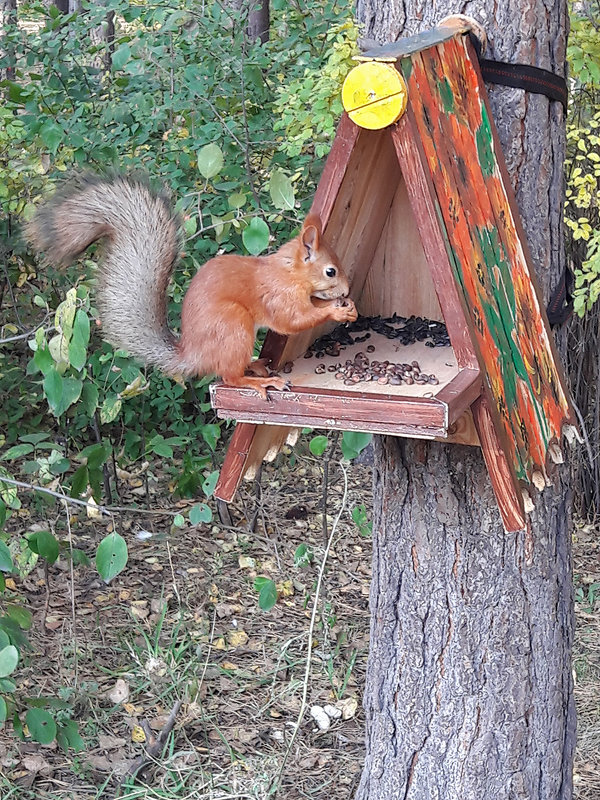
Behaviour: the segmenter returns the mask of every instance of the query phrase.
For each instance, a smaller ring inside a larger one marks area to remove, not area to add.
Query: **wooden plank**
[[[468,32],[469,28],[466,24],[463,28],[457,27],[440,26],[426,31],[402,38],[400,40],[370,49],[362,53],[356,60],[372,60],[395,61],[424,49],[428,48],[452,38],[463,30]]]
[[[241,424],[236,426],[229,444],[214,493],[215,497],[226,502],[231,502],[236,492],[242,477],[243,468],[257,427],[255,424]]]
[[[439,441],[455,444],[470,446],[481,446],[474,423],[471,408],[448,427],[448,435],[443,439],[436,439]]]
[[[544,468],[551,439],[560,437],[561,424],[572,419],[551,337],[544,323],[543,305],[535,291],[516,207],[508,201],[511,190],[493,123],[487,110],[485,89],[476,74],[467,49],[471,47],[464,36],[414,56],[407,74],[410,96],[418,99],[414,108],[417,126],[455,258],[451,262],[472,320],[474,334],[489,380],[485,382],[493,396],[490,405],[509,460],[513,463],[519,478],[530,481],[534,470]]]
[[[342,183],[345,177],[353,150],[359,135],[360,129],[350,119],[344,111],[340,120],[333,143],[316,190],[311,208],[311,212],[319,215],[324,229],[326,229]]]
[[[219,415],[237,419],[263,421],[268,422],[270,417],[278,415],[278,421],[285,425],[288,414],[292,426],[299,424],[296,420],[306,417],[320,420],[323,428],[336,426],[341,422],[359,422],[363,425],[371,423],[387,423],[392,429],[395,423],[420,426],[424,428],[433,427],[445,430],[447,426],[447,406],[434,398],[393,396],[389,395],[377,396],[363,392],[349,392],[299,387],[290,392],[269,391],[269,402],[265,402],[255,391],[230,387],[223,384],[212,384],[211,389],[211,402]]]
[[[526,517],[523,505],[523,500],[519,485],[514,478],[514,471],[507,460],[504,449],[498,438],[495,424],[490,411],[489,402],[484,394],[472,406],[473,419],[481,445],[483,454],[499,508],[504,527],[509,533],[521,530],[526,526]]]
[[[253,447],[263,428],[269,433],[269,442],[272,438],[272,431],[277,430],[276,425],[284,426],[288,431],[292,427],[311,427],[324,430],[347,430],[412,438],[433,439],[445,441],[447,437],[447,429],[446,425],[434,426],[421,426],[417,424],[383,421],[376,422],[372,421],[341,420],[334,418],[329,419],[325,428],[323,417],[298,416],[288,413],[263,412],[251,413],[235,412],[240,415],[241,424],[257,424],[257,431],[254,436]],[[262,459],[249,456],[244,478],[248,472],[253,472],[256,466]],[[218,412],[219,418],[229,418],[225,412]]]
[[[478,368],[478,362],[466,321],[468,317],[464,304],[464,299],[458,292],[446,244],[440,229],[442,217],[432,179],[425,166],[425,157],[419,142],[419,135],[413,112],[409,105],[406,113],[392,130],[391,134],[407,189],[409,198],[432,276],[443,315],[460,367]]]
[[[513,224],[523,251],[525,261],[529,268],[531,284],[537,302],[538,310],[548,337],[548,346],[551,351],[561,389],[566,400],[568,413],[561,425],[568,424],[578,427],[578,423],[571,404],[570,394],[561,359],[557,349],[547,316],[546,306],[533,264],[534,264],[526,234],[522,222],[510,176],[504,158],[500,157],[496,163],[501,176],[508,204],[511,211]],[[493,119],[489,99],[482,76],[478,59],[472,44],[467,38],[464,44],[478,82],[480,95],[490,120]],[[492,124],[491,129],[495,153],[502,153],[502,147],[496,127]]]
[[[449,426],[455,423],[481,394],[483,390],[481,373],[478,369],[462,369],[453,380],[436,393],[435,399],[447,405]]]
[[[400,174],[397,189],[368,273],[360,298],[361,314],[390,316],[395,312],[399,315],[408,317],[413,315],[441,321],[443,317],[431,273],[411,206],[405,181]]]

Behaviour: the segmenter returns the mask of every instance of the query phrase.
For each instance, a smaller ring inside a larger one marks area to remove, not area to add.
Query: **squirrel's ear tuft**
[[[313,256],[314,252],[318,249],[322,230],[321,221],[318,215],[311,213],[306,218],[303,224],[300,237],[301,242],[305,249],[305,261],[309,261]]]

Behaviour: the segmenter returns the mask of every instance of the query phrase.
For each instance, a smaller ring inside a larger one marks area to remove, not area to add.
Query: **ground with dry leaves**
[[[59,695],[79,720],[88,748],[80,754],[19,742],[5,732],[0,734],[0,796],[5,800],[43,800],[103,798],[138,798],[208,798],[218,800],[267,797],[269,788],[281,780],[280,798],[351,799],[360,776],[364,740],[361,694],[368,648],[370,541],[351,519],[352,508],[369,501],[369,468],[355,465],[350,471],[347,507],[333,541],[321,594],[307,695],[308,706],[331,704],[341,712],[328,729],[320,731],[307,711],[282,772],[282,758],[301,707],[310,616],[320,558],[325,545],[321,512],[322,478],[320,463],[307,457],[293,466],[266,469],[254,534],[246,526],[256,510],[256,497],[247,490],[234,508],[235,530],[216,525],[171,530],[169,517],[124,516],[116,524],[129,541],[130,557],[127,569],[107,587],[91,567],[77,569],[72,584],[68,566],[60,561],[46,573],[37,565],[16,588],[28,598],[35,616],[32,654],[20,674],[20,691],[28,696]],[[600,611],[586,602],[579,607],[575,665],[580,730],[576,780],[577,800],[596,800],[600,795]],[[587,599],[589,586],[600,579],[597,532],[582,528],[575,539],[575,576]],[[178,700],[182,701],[166,751],[136,782],[126,777],[141,764],[144,744],[163,731]],[[260,611],[253,583],[258,574],[277,580],[280,600],[270,612]],[[107,528],[81,518],[74,527],[75,545],[91,552]],[[341,468],[332,466],[329,485],[329,530],[344,494]],[[297,546],[308,543],[316,556],[307,568],[293,565]],[[155,507],[173,510],[164,486],[151,484]],[[135,536],[142,529],[153,532],[144,542]]]

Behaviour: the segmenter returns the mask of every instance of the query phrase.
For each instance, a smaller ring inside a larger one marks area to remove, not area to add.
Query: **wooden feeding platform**
[[[211,388],[211,400],[219,416],[238,420],[215,493],[220,500],[231,501],[242,478],[253,475],[263,458],[273,457],[298,427],[354,430],[473,444],[481,447],[506,530],[522,529],[532,505],[531,485],[540,490],[551,480],[554,463],[561,461],[561,434],[575,434],[573,415],[492,117],[476,54],[465,27],[441,27],[364,54],[344,85],[343,102],[348,113],[343,115],[310,210],[321,216],[325,237],[336,252],[350,281],[350,293],[362,317],[443,320],[450,346],[431,347],[421,340],[400,343],[375,329],[368,340],[346,344],[346,350],[304,359],[304,354],[332,328],[314,329],[287,338],[269,331],[260,356],[290,379],[290,392],[271,391],[266,402],[254,392],[218,384]],[[436,382],[392,383],[373,379],[352,383],[335,376],[346,361],[352,362],[370,345],[369,359],[394,365],[418,362],[420,373],[435,376]]]
[[[288,362],[286,373],[291,385],[290,392],[270,391],[268,405],[252,390],[238,389],[220,384],[211,387],[211,399],[220,417],[235,417],[237,421],[372,432],[421,438],[447,438],[455,432],[457,421],[481,393],[481,380],[479,369],[460,369],[452,347],[428,347],[424,342],[402,345],[373,331],[368,340],[348,345],[336,356],[324,354],[322,358],[301,356],[293,362]],[[393,385],[384,370],[385,384],[376,379],[351,383],[335,377],[342,374],[337,367],[361,357],[372,362],[410,367],[414,362],[419,365],[421,375],[434,376],[435,383],[418,383],[410,376],[410,384]],[[374,351],[366,352],[367,346]]]

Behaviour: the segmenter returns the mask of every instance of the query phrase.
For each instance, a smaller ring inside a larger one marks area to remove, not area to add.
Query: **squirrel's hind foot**
[[[284,391],[289,389],[289,381],[279,377],[253,377],[247,375],[233,378],[223,376],[224,382],[229,385],[240,388],[250,388],[256,390],[265,401],[269,400],[267,393],[268,388]]]

